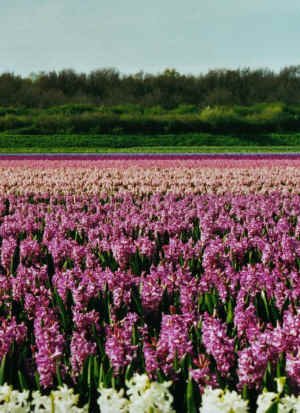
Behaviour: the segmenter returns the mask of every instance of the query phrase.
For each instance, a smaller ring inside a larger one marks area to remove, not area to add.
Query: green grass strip
[[[230,146],[232,147],[224,146],[181,146],[173,147],[175,146],[162,147],[158,146],[148,147],[143,147],[119,148],[105,147],[101,148],[97,147],[80,147],[76,146],[72,147],[29,147],[0,147],[0,153],[4,154],[7,153],[11,154],[24,153],[32,154],[37,153],[117,153],[279,153],[300,152],[300,145],[298,146],[264,146],[260,147],[254,146]]]

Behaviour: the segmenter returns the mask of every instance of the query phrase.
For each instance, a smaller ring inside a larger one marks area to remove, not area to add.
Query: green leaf
[[[285,370],[285,358],[284,353],[280,353],[280,355],[278,361],[276,365],[276,377],[280,377],[284,376]]]
[[[63,381],[61,375],[59,363],[57,361],[56,366],[56,375],[59,387],[60,386],[64,385],[63,384]]]
[[[100,364],[99,375],[98,384],[98,388],[100,388],[103,383],[104,379],[104,370],[103,363]]]
[[[276,401],[264,412],[267,413],[278,413],[278,401]]]
[[[133,369],[132,364],[130,364],[126,367],[125,374],[125,381],[127,381],[132,377]]]
[[[197,413],[197,409],[196,404],[194,398],[194,389],[192,379],[189,379],[187,383],[186,396],[186,412],[189,413]]]
[[[204,297],[204,301],[207,309],[210,314],[212,315],[213,313],[213,305],[212,298],[210,293],[205,293]]]
[[[18,377],[21,390],[22,391],[27,389],[28,388],[25,377],[21,371],[19,369],[18,372]]]
[[[0,385],[3,385],[5,381],[5,371],[6,359],[6,355],[4,355],[1,361],[0,368]]]
[[[132,294],[131,294],[133,302],[134,302],[135,308],[136,313],[142,317],[143,315],[143,310],[142,303],[139,290],[136,286],[133,286],[132,289]]]
[[[233,307],[232,300],[230,299],[227,306],[226,311],[227,315],[226,313],[226,323],[229,324],[233,322]]]
[[[244,385],[242,391],[242,396],[244,400],[248,400],[248,390],[247,385]]]
[[[99,373],[98,362],[97,357],[93,357],[93,375],[95,383],[97,383],[99,379]]]
[[[37,389],[40,391],[41,389],[40,380],[38,372],[35,372],[34,377]]]
[[[261,297],[263,302],[266,314],[268,320],[270,320],[270,316],[269,307],[267,301],[266,296],[264,291],[261,292]]]
[[[92,400],[92,373],[92,369],[93,357],[89,357],[88,364],[87,384],[88,386],[88,401],[89,411],[91,406]]]

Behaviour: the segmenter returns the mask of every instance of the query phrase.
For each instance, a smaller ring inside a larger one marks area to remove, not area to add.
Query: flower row
[[[125,160],[78,160],[68,161],[52,160],[48,161],[38,160],[0,160],[0,194],[9,194],[48,193],[52,195],[63,193],[67,195],[73,194],[80,195],[86,194],[103,196],[130,191],[135,194],[149,194],[157,191],[165,193],[212,193],[216,194],[235,193],[270,193],[276,191],[299,193],[300,185],[300,159],[281,159],[244,160],[234,159],[191,159]]]
[[[99,395],[97,403],[101,413],[174,413],[173,406],[173,398],[169,390],[170,382],[151,382],[145,374],[141,375],[135,374],[126,384],[126,389],[117,390],[113,388],[106,388],[101,385],[98,390]],[[75,413],[83,413],[88,412],[88,405],[79,408],[79,395],[75,395],[73,390],[64,385],[60,386],[57,390],[52,390],[49,395],[44,395],[39,391],[30,392],[26,390],[21,391],[15,390],[5,384],[0,387],[0,408],[2,412],[17,413],[62,413],[66,412]],[[203,391],[201,406],[198,413],[249,413],[249,402],[234,391],[215,389],[208,387]],[[255,409],[256,413],[267,413],[274,410],[280,413],[300,413],[300,396],[284,395],[285,376],[277,379],[277,392],[264,391],[257,397]]]

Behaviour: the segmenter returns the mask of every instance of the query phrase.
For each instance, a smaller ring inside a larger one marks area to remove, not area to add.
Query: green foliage
[[[252,142],[256,140],[257,135],[287,132],[297,132],[300,128],[300,106],[288,106],[279,103],[259,104],[247,107],[237,106],[208,106],[200,110],[196,105],[181,105],[168,111],[159,105],[147,108],[133,104],[110,106],[83,104],[71,104],[51,107],[46,109],[36,109],[4,107],[0,107],[0,133],[30,135],[69,134],[155,135],[182,134],[217,134],[245,136],[251,137]]]
[[[232,107],[224,107],[226,106],[221,107],[215,106],[217,107],[211,107],[209,106],[202,110],[199,117],[202,120],[209,123],[214,124],[221,122],[232,122],[238,120],[243,118],[238,116],[238,115]]]
[[[62,151],[70,152],[78,150],[89,151],[113,149],[126,150],[131,149],[135,151],[139,148],[143,150],[151,149],[149,150],[157,149],[169,151],[175,151],[177,150],[184,151],[194,150],[202,152],[210,149],[215,152],[218,148],[236,151],[251,150],[271,150],[276,147],[280,150],[292,150],[297,151],[300,145],[300,133],[282,134],[269,134],[254,136],[240,135],[217,135],[202,133],[197,134],[173,134],[156,135],[106,134],[101,135],[91,134],[66,134],[40,135],[36,134],[20,135],[0,135],[0,151],[10,151],[21,149],[20,151],[32,151],[37,150],[46,152],[53,149],[59,152]]]
[[[279,74],[267,69],[259,69],[251,70],[247,68],[232,70],[222,69],[210,70],[206,74],[192,75],[182,74],[170,67],[158,74],[140,73],[121,75],[115,68],[103,68],[87,73],[77,73],[73,70],[42,72],[24,78],[10,73],[4,73],[0,75],[0,105],[9,107],[42,108],[73,105],[75,110],[71,114],[82,113],[81,109],[86,111],[88,105],[103,106],[111,106],[113,113],[118,114],[124,110],[134,112],[138,106],[144,109],[155,107],[160,107],[164,109],[174,109],[179,114],[196,113],[195,106],[198,110],[207,106],[226,105],[235,105],[246,106],[271,102],[281,102],[292,105],[300,103],[300,66],[283,67]]]

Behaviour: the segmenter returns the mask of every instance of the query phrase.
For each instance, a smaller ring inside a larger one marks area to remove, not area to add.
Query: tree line
[[[251,105],[259,103],[280,102],[291,105],[300,103],[300,65],[286,67],[278,72],[267,69],[255,69],[246,68],[233,70],[223,69],[211,70],[204,74],[195,75],[178,73],[175,69],[167,69],[161,73],[151,74],[140,72],[133,74],[121,74],[118,70],[111,68],[105,68],[93,71],[87,74],[68,69],[59,71],[42,72],[25,77],[10,73],[4,73],[0,75],[0,106],[36,108],[44,108],[69,104],[80,104],[103,105],[107,106],[132,104],[144,107],[153,107],[157,106],[167,109],[172,109],[182,105],[195,105],[195,110],[209,106],[224,105]]]

